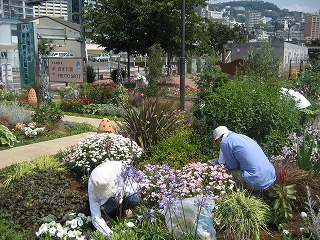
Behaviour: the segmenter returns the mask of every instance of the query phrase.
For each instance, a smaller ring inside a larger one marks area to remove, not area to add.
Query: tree
[[[148,53],[150,47],[156,44],[160,44],[164,51],[170,55],[175,55],[179,54],[181,34],[180,28],[181,22],[181,0],[98,0],[94,5],[90,5],[84,8],[82,15],[84,20],[83,24],[85,29],[89,29],[86,33],[92,40],[103,47],[108,51],[112,50],[115,52],[125,51],[129,53]],[[197,16],[193,8],[199,5],[205,5],[205,0],[186,0],[186,48],[194,46],[195,34],[192,32],[199,32],[194,28],[199,28],[203,17]]]
[[[40,55],[41,53],[41,56],[46,57],[49,55],[52,50],[54,50],[54,47],[52,46],[53,42],[53,40],[45,39],[40,39],[38,42],[38,51]]]
[[[279,80],[281,74],[280,67],[281,63],[281,59],[276,60],[273,58],[273,54],[274,50],[269,42],[260,43],[260,47],[255,48],[251,46],[248,55],[248,60],[244,61],[242,65],[242,71],[237,73],[238,77],[243,78],[244,75],[247,80],[257,81],[274,84],[283,84]]]
[[[224,45],[228,43],[228,41],[232,41],[234,43],[241,43],[246,41],[246,37],[244,33],[244,27],[239,25],[235,25],[232,29],[228,26],[208,20],[207,23],[206,30],[209,37],[209,46],[215,50],[218,54],[221,54],[224,48]]]

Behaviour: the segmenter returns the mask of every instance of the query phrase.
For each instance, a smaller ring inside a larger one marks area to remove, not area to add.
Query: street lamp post
[[[185,106],[185,0],[181,0],[181,5],[182,3],[181,10],[181,47],[180,66],[180,109],[183,110],[184,110]]]

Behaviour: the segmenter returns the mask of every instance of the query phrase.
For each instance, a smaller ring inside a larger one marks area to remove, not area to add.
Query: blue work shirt
[[[276,172],[274,166],[270,162],[265,154],[257,142],[245,135],[239,134],[233,132],[229,132],[229,134],[223,138],[220,144],[220,148],[223,153],[224,158],[227,166],[229,170],[240,169],[242,174],[243,180],[251,186],[256,190],[264,190],[268,188],[275,182],[276,178]]]

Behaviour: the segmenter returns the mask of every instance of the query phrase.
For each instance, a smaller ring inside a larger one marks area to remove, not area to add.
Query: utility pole
[[[180,67],[180,109],[183,110],[184,110],[185,106],[185,0],[182,0],[181,5],[182,3],[181,10],[181,48]]]

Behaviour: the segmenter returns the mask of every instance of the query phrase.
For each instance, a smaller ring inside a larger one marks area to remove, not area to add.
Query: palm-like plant
[[[121,116],[124,120],[124,124],[120,123],[119,127],[125,130],[134,141],[140,146],[144,149],[144,153],[147,155],[151,154],[150,146],[156,146],[159,140],[160,139],[167,136],[170,132],[174,130],[180,119],[180,111],[171,110],[170,104],[166,103],[161,103],[156,100],[144,99],[138,109],[131,107],[126,108],[124,114]]]

